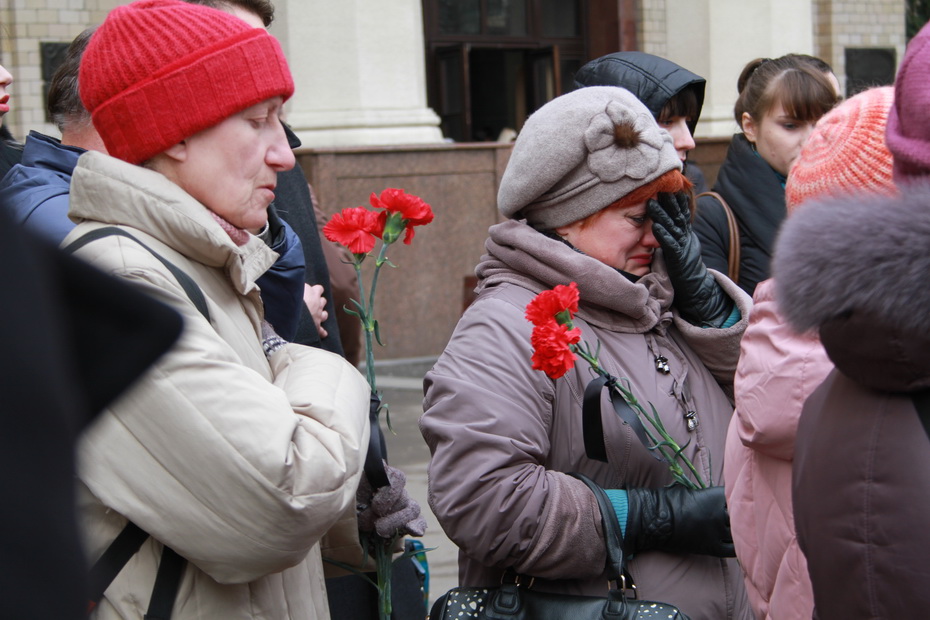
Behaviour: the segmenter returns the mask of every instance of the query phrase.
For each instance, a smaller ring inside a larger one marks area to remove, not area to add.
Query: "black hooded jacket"
[[[575,75],[575,88],[591,86],[619,86],[630,91],[658,118],[662,110],[671,98],[687,88],[693,89],[696,96],[698,107],[698,114],[688,125],[693,135],[704,101],[706,80],[695,74],[664,58],[641,52],[615,52],[588,62]]]
[[[687,124],[693,136],[704,101],[706,80],[666,59],[642,52],[615,52],[588,62],[574,76],[575,89],[590,86],[615,86],[627,89],[643,103],[657,120],[670,99],[686,89],[693,89],[697,103],[697,115]],[[694,185],[697,193],[707,190],[701,170],[693,165],[686,165],[684,172]]]

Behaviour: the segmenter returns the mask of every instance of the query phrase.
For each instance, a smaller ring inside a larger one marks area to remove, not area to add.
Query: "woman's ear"
[[[170,147],[163,152],[163,154],[179,163],[183,162],[186,160],[188,152],[186,140],[182,140],[182,141]]]
[[[742,117],[741,124],[743,132],[749,142],[754,143],[756,142],[758,128],[752,117],[748,112],[743,112]]]

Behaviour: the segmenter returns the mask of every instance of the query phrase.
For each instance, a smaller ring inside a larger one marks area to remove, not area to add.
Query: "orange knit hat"
[[[885,131],[888,117],[894,98],[894,88],[889,86],[869,89],[845,101],[820,119],[789,173],[785,193],[786,206],[789,214],[800,205],[812,199],[870,192],[890,196],[896,195],[897,191],[892,179],[892,156],[885,143]]]
[[[93,35],[83,56],[79,73],[80,96],[111,156],[136,164],[141,163],[196,133],[213,126],[234,114],[275,96],[291,97],[294,85],[286,60],[277,40],[262,29],[251,27],[237,17],[218,10],[175,0],[139,0],[112,10]]]

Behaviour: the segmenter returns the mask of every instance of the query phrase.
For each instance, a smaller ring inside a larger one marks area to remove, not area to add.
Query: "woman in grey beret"
[[[464,586],[496,586],[507,569],[536,578],[534,588],[562,593],[606,595],[605,546],[595,494],[567,472],[583,473],[605,489],[618,516],[629,571],[640,598],[673,603],[692,618],[752,618],[735,558],[722,487],[722,461],[726,430],[733,410],[728,396],[751,301],[733,282],[703,266],[696,237],[691,233],[691,192],[671,137],[659,128],[651,112],[630,92],[617,87],[588,87],[554,99],[529,118],[517,140],[499,189],[498,208],[509,220],[491,227],[478,270],[478,297],[464,314],[443,354],[426,377],[422,432],[433,454],[429,468],[430,504],[447,535],[460,547],[459,581]],[[526,306],[542,291],[576,282],[581,297],[573,321],[588,344],[600,343],[599,363],[610,375],[627,379],[638,400],[654,405],[671,436],[681,445],[710,488],[692,491],[673,481],[667,465],[655,459],[601,396],[604,461],[588,457],[582,431],[582,400],[593,374],[582,360],[556,380],[532,368],[531,323],[525,318]]]
[[[705,79],[665,58],[638,51],[620,51],[605,55],[588,62],[577,71],[574,77],[575,88],[595,86],[615,86],[627,89],[646,105],[661,127],[669,132],[684,167],[683,172],[694,185],[695,193],[707,191],[706,182],[700,168],[687,160],[688,152],[695,148],[694,132],[701,113],[705,96]]]

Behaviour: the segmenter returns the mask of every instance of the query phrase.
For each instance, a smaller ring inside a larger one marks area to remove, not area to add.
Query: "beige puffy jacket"
[[[81,157],[73,178],[70,216],[79,223],[64,244],[104,224],[121,226],[191,276],[206,295],[212,326],[202,317],[166,267],[132,240],[113,236],[88,244],[76,254],[104,271],[127,280],[183,313],[185,329],[178,343],[84,435],[78,448],[79,510],[89,560],[97,558],[130,519],[152,536],[115,579],[94,614],[96,620],[144,617],[164,542],[188,560],[172,618],[275,619],[324,619],[329,617],[318,540],[354,500],[368,440],[368,387],[363,377],[339,356],[290,343],[266,359],[261,346],[262,303],[255,282],[277,256],[256,238],[238,248],[201,204],[158,173],[93,152]]]

